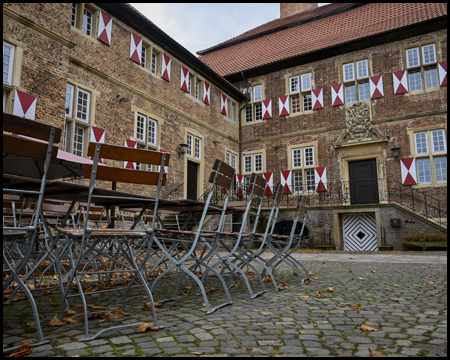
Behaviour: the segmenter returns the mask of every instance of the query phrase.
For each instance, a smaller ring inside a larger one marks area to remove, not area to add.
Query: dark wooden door
[[[350,195],[351,204],[362,204],[379,203],[377,171],[376,164],[376,159],[349,162]]]
[[[197,200],[198,198],[197,189],[198,175],[197,177],[198,169],[198,165],[194,163],[188,161],[187,172],[187,199]]]

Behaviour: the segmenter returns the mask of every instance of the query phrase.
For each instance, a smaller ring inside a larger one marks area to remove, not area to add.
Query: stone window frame
[[[4,35],[3,39],[3,43],[10,47],[14,49],[14,55],[12,61],[12,65],[10,75],[10,79],[9,83],[3,83],[3,111],[8,113],[12,113],[13,109],[14,94],[14,90],[20,90],[27,91],[20,88],[21,68],[22,68],[23,52],[28,47],[24,44],[13,39],[6,35]]]
[[[186,157],[192,160],[202,161],[204,156],[204,136],[190,130],[187,130],[186,135],[186,144],[188,144],[188,146],[186,150]],[[197,145],[200,141],[200,146],[197,153]]]
[[[236,170],[236,173],[238,170],[238,153],[235,151],[228,149],[226,149],[226,151],[225,162]],[[234,165],[233,163],[234,161]]]
[[[417,185],[413,185],[413,187],[426,187],[447,186],[447,181],[436,181],[435,159],[444,157],[447,158],[447,126],[437,125],[437,126],[408,129],[411,147],[411,156],[415,157],[417,178]],[[444,135],[444,151],[440,151],[436,152],[432,149],[433,145],[432,133],[436,131],[443,131]],[[431,181],[427,182],[420,182],[420,160],[423,160],[427,158],[430,168],[430,175]],[[428,152],[421,153],[417,153],[416,134],[426,133],[427,148]]]
[[[318,163],[318,156],[317,152],[318,142],[314,141],[315,142],[304,143],[291,145],[287,147],[288,157],[288,168],[292,173],[292,188],[293,192],[297,194],[310,193],[315,193],[315,175],[314,170]],[[310,149],[311,147],[313,150],[313,165],[306,165],[305,156],[305,149]],[[301,149],[301,166],[294,166],[294,156],[293,154],[295,149]],[[297,176],[297,174],[301,174],[302,184],[296,184],[295,179]],[[306,191],[304,190],[306,187]]]
[[[265,98],[265,90],[263,81],[259,81],[252,84],[245,88],[241,89],[242,92],[249,95],[249,100],[243,108],[243,120],[242,125],[248,125],[258,123],[264,121],[263,116],[262,102]],[[260,98],[255,98],[256,89],[261,88],[260,93]],[[257,110],[260,115],[256,119],[256,114]],[[247,116],[250,114],[250,117]]]
[[[188,135],[192,136],[192,142],[191,153],[189,150],[189,146],[186,150],[183,161],[183,168],[187,169],[188,161],[194,163],[198,165],[197,180],[197,193],[200,194],[202,193],[204,186],[205,162],[205,135],[191,128],[185,128],[184,143],[188,145]],[[195,150],[195,139],[197,138],[201,140],[200,157],[195,157],[194,148]],[[188,171],[184,171],[184,194],[187,194]]]
[[[358,102],[367,101],[371,101],[370,90],[370,86],[369,82],[371,77],[373,76],[373,72],[372,59],[371,54],[357,57],[350,59],[342,60],[338,63],[339,69],[339,75],[340,81],[343,85],[344,99],[344,104],[350,104]],[[349,64],[353,64],[353,72],[354,76],[352,78],[348,79],[345,78],[345,69]],[[360,76],[359,71],[358,64],[362,63],[367,62],[367,75]],[[348,95],[347,91],[350,87],[354,87],[354,92],[355,100],[348,102]],[[361,100],[361,95],[366,94],[366,97]],[[364,83],[364,87],[362,86]]]
[[[442,56],[440,44],[440,39],[434,39],[432,40],[424,41],[407,45],[401,48],[402,60],[403,69],[407,71],[408,88],[409,92],[404,95],[415,95],[438,90],[440,89],[438,63],[442,60]],[[434,44],[435,54],[435,61],[423,64],[423,48]],[[425,73],[428,70],[434,70],[436,77],[436,86],[428,88],[426,88]],[[418,48],[420,64],[416,65],[410,65],[408,61],[408,53],[412,50]],[[421,85],[421,89],[417,90],[411,90],[411,79],[410,74],[414,73],[420,73],[420,77],[415,79],[420,79]]]
[[[242,152],[241,162],[242,164],[242,170],[244,190],[247,191],[248,187],[250,183],[251,175],[253,173],[261,175],[266,172],[266,154],[265,149],[257,149],[259,150],[246,151]],[[255,156],[260,155],[262,156],[262,170],[258,171],[255,171]],[[251,171],[246,171],[245,166],[245,159],[250,157],[251,161]]]
[[[79,33],[88,38],[97,40],[98,34],[98,25],[100,13],[100,8],[96,6],[91,3],[71,3],[71,29]],[[84,14],[85,10],[89,11],[92,15],[91,32],[89,35],[83,29]]]
[[[156,46],[150,41],[145,38],[142,38],[142,50],[140,56],[141,64],[135,64],[139,67],[157,78],[162,80],[161,76],[162,62],[163,51],[158,47]],[[154,67],[154,59],[156,59],[156,64]]]
[[[192,70],[188,68],[189,72],[188,84],[188,88],[189,92],[185,92],[185,96],[189,97],[190,99],[203,106],[207,105],[203,102],[203,84],[206,80],[195,72],[191,71]],[[191,85],[194,84],[194,86]]]
[[[313,109],[312,98],[312,91],[315,85],[314,73],[314,69],[306,69],[302,71],[293,72],[285,75],[285,82],[286,92],[289,96],[290,114],[287,116],[296,116],[300,114],[305,114],[312,113]],[[304,82],[303,78],[309,74],[309,88],[304,88]],[[298,106],[299,110],[294,112],[295,107],[294,104],[294,100],[298,97]],[[298,87],[296,89],[292,89],[292,84],[293,80],[297,80]],[[310,108],[305,110],[305,102],[308,101]],[[306,96],[307,95],[309,100],[307,100]]]
[[[95,110],[96,98],[100,96],[100,92],[83,84],[77,82],[69,79],[66,85],[66,95],[67,97],[67,87],[71,87],[73,89],[70,108],[66,108],[65,114],[63,136],[63,150],[84,157],[86,156],[90,133],[92,126],[95,126]],[[76,106],[79,91],[85,92],[89,94],[88,117],[86,121],[77,117]],[[76,153],[74,144],[77,129],[82,129],[83,135],[83,141],[80,155]],[[66,105],[68,100],[66,97]]]
[[[225,119],[231,122],[237,123],[238,119],[238,107],[239,103],[228,95],[229,94],[223,93],[227,98],[227,115],[223,114],[222,114]]]

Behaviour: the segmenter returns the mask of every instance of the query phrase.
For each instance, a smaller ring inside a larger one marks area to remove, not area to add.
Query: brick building
[[[297,193],[310,194],[313,204],[307,226],[311,241],[318,243],[325,239],[341,249],[374,249],[386,242],[400,249],[400,235],[413,232],[446,230],[447,158],[447,98],[446,75],[447,45],[447,4],[332,4],[320,7],[315,4],[280,4],[281,17],[200,53],[199,60],[128,4],[83,3],[31,4],[8,3],[3,5],[3,109],[64,127],[64,150],[85,157],[88,141],[95,141],[167,151],[173,154],[164,195],[176,191],[178,197],[198,198],[208,186],[207,179],[215,157],[224,159],[246,178],[253,172],[264,174],[271,184],[281,181],[287,189],[280,224],[289,224]],[[147,170],[145,164],[128,164]],[[135,189],[148,195],[147,189]]]

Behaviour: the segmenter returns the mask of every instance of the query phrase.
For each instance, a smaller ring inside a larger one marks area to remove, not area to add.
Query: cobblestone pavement
[[[41,314],[44,334],[51,342],[35,348],[27,357],[48,356],[100,356],[105,357],[128,356],[217,356],[221,357],[236,356],[369,356],[369,349],[374,353],[390,356],[447,356],[447,278],[446,253],[440,252],[433,258],[396,254],[382,262],[378,261],[383,254],[369,255],[342,253],[330,258],[307,254],[298,255],[312,275],[310,284],[300,285],[290,269],[284,268],[280,281],[288,285],[284,290],[275,292],[272,283],[266,283],[268,293],[251,300],[243,282],[231,290],[233,304],[206,316],[202,296],[195,296],[195,289],[188,290],[175,301],[166,303],[156,312],[164,329],[139,334],[132,328],[106,332],[91,342],[78,342],[83,336],[83,325],[78,323],[52,327],[46,325],[61,308],[49,304],[59,300],[55,295],[36,296]],[[27,301],[18,301],[3,307],[3,348],[23,343],[36,341],[35,327],[25,324],[33,318]],[[135,292],[125,318],[97,323],[99,328],[114,321],[125,323],[151,322],[150,312],[143,310],[143,293]],[[97,302],[113,310],[120,309],[121,297],[102,295]],[[225,301],[221,290],[209,295],[212,305]],[[155,293],[155,301],[163,299],[166,289]],[[361,324],[374,328],[379,331],[362,331]],[[257,288],[255,279],[252,283]]]

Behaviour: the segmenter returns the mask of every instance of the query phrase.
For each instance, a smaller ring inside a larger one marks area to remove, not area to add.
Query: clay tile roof
[[[447,3],[428,4],[422,3],[374,3],[363,6],[348,8],[348,4],[334,4],[326,6],[307,12],[272,21],[209,49],[199,52],[201,60],[222,76],[228,75],[292,57],[306,54],[319,50],[393,30],[435,18],[447,16]]]

